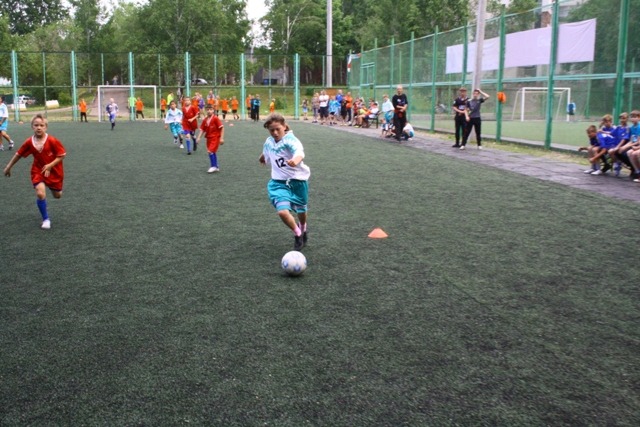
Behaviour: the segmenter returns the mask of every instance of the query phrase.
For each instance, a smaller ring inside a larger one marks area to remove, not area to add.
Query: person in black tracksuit
[[[402,133],[407,121],[406,112],[408,105],[408,100],[406,94],[403,93],[403,88],[400,84],[397,87],[397,92],[392,98],[392,102],[394,109],[394,115],[393,119],[395,132],[395,137],[397,141],[401,141]]]
[[[467,123],[465,113],[466,106],[468,101],[466,88],[459,88],[459,96],[454,100],[453,105],[454,116],[455,130],[455,144],[451,147],[459,148],[461,139],[463,139],[466,132]]]

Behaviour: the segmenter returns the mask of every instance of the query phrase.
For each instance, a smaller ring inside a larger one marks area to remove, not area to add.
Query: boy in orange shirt
[[[229,103],[227,99],[226,98],[222,98],[221,102],[221,106],[222,118],[224,120],[226,119],[226,115],[229,109]]]
[[[231,101],[231,107],[234,121],[235,120],[239,120],[238,110],[239,108],[239,102],[236,97],[234,95]]]
[[[80,121],[82,122],[84,117],[84,122],[87,122],[87,105],[83,97],[80,101],[79,103],[80,117]]]
[[[161,119],[164,119],[166,115],[166,111],[167,103],[166,99],[162,98],[161,99]]]
[[[275,112],[275,99],[272,99],[269,106],[269,110],[270,114]]]
[[[138,97],[135,103],[136,113],[136,119],[138,119],[138,116],[141,116],[143,120],[144,118],[143,110],[144,106],[144,105],[140,97]]]

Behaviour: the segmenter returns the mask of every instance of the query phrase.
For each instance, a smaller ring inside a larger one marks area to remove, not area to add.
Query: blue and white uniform
[[[267,186],[268,194],[272,204],[278,210],[292,210],[299,214],[307,211],[308,193],[308,180],[310,176],[310,168],[302,161],[295,167],[288,166],[287,161],[297,156],[305,156],[303,147],[301,143],[292,132],[287,132],[280,142],[271,137],[267,138],[263,146],[263,154],[266,162],[271,164],[271,179]]]
[[[109,122],[114,123],[116,119],[117,114],[119,110],[118,105],[114,102],[110,103],[106,106],[106,110],[109,115]]]
[[[166,117],[165,118],[164,123],[168,125],[171,132],[174,138],[178,138],[182,131],[182,127],[181,123],[183,118],[183,115],[182,111],[176,108],[175,110],[170,108],[166,113]]]
[[[3,102],[4,103],[0,103],[0,119],[4,119],[1,125],[0,126],[0,131],[6,131],[8,127],[8,117],[9,117],[7,105]]]

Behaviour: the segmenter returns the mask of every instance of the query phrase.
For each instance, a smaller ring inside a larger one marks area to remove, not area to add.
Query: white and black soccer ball
[[[282,268],[287,275],[292,276],[299,276],[306,270],[307,266],[307,262],[306,258],[302,252],[296,251],[290,251],[285,254],[281,260],[281,264]]]

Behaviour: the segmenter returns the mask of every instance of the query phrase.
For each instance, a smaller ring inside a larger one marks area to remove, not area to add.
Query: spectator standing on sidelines
[[[137,120],[139,115],[143,119],[144,119],[144,115],[143,111],[144,105],[142,99],[139,97],[138,97],[135,103],[136,114],[136,118]]]
[[[4,102],[5,98],[4,96],[0,96],[0,151],[4,151],[4,146],[2,142],[2,137],[10,143],[8,147],[10,151],[14,147],[14,143],[7,132],[9,115],[7,106]]]
[[[457,98],[453,101],[454,120],[455,130],[455,144],[451,147],[455,148],[459,148],[461,139],[463,139],[466,131],[467,124],[465,112],[468,99],[467,94],[466,88],[462,87],[459,90],[459,94]]]
[[[397,141],[401,141],[402,133],[407,121],[406,115],[406,111],[408,107],[408,100],[406,94],[403,93],[403,89],[402,85],[398,85],[396,89],[396,94],[392,98],[392,104],[394,108],[394,119],[393,119],[395,131],[395,136]]]
[[[467,101],[467,106],[465,110],[467,125],[466,131],[460,149],[464,150],[472,129],[475,129],[476,139],[478,149],[482,149],[481,140],[481,117],[480,110],[481,106],[490,96],[479,89],[474,89],[472,99]]]
[[[79,103],[80,116],[80,120],[82,123],[84,118],[84,122],[87,122],[87,104],[84,98],[81,98],[80,102]]]

